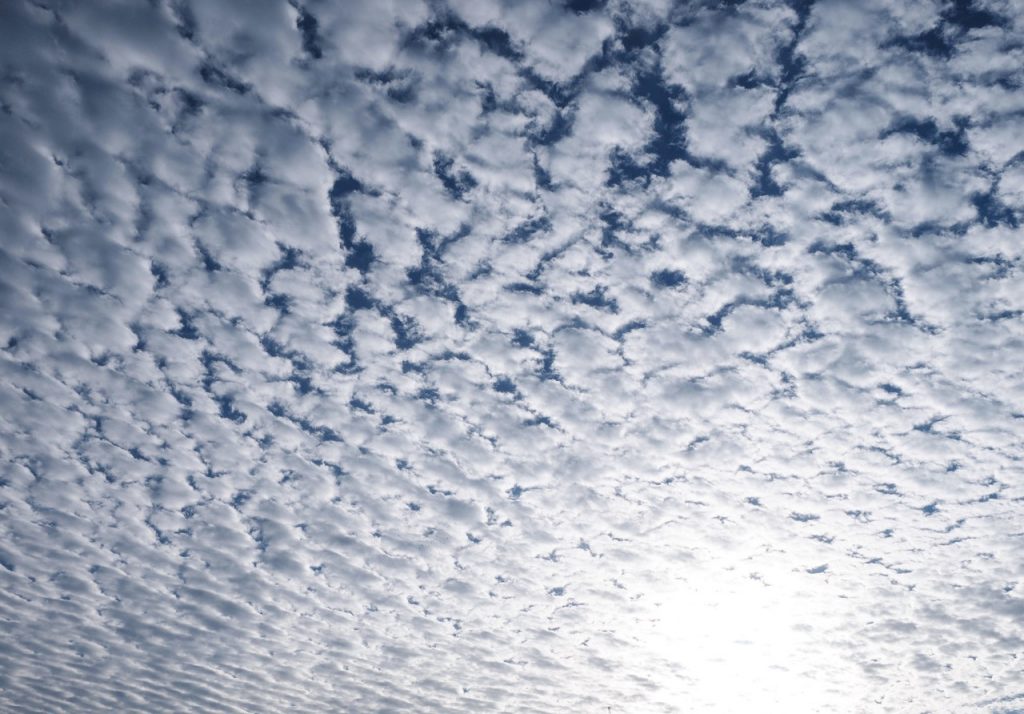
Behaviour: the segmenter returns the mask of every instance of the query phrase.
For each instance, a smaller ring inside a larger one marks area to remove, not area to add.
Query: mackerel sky
[[[862,713],[1024,713],[1024,5],[1021,0],[566,0],[3,0],[0,24],[0,711],[16,712]]]

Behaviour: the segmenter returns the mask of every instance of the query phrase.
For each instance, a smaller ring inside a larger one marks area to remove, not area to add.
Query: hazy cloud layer
[[[1024,9],[1017,0],[777,2],[308,0],[12,1],[0,7],[0,619],[0,700],[5,711],[710,712],[1014,712],[1024,707],[1024,478],[1024,281]]]

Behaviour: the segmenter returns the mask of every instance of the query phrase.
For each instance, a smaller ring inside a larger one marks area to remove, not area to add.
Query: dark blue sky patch
[[[464,38],[468,29],[467,25],[459,18],[450,13],[443,16],[435,16],[426,22],[415,27],[405,35],[403,46],[409,50],[435,56],[444,55],[451,52]]]
[[[651,26],[625,26],[620,24],[618,38],[624,50],[628,53],[653,45],[661,39],[669,27],[662,22]]]
[[[154,287],[155,290],[159,290],[166,287],[170,284],[166,267],[157,262],[154,261],[150,263],[150,271],[155,280]]]
[[[393,101],[402,104],[414,103],[417,98],[417,85],[418,79],[415,73],[410,70],[395,70],[394,68],[378,71],[362,68],[355,71],[356,78],[371,86],[382,89],[387,97]]]
[[[434,264],[443,262],[446,250],[472,233],[472,226],[464,222],[452,234],[442,235],[430,230],[418,227],[415,232],[417,240],[423,251],[423,260]]]
[[[987,191],[973,194],[971,201],[977,211],[977,220],[987,228],[994,228],[1000,226],[1005,226],[1012,229],[1020,228],[1021,222],[1020,213],[1007,205],[999,198],[995,185]]]
[[[476,84],[480,94],[480,110],[482,115],[486,115],[494,112],[499,109],[500,105],[496,94],[493,87],[490,83],[486,82],[477,81]]]
[[[967,258],[966,263],[972,265],[980,265],[991,266],[992,270],[983,277],[987,280],[996,280],[1008,277],[1017,264],[1018,261],[1008,259],[1001,255],[990,255],[986,256],[974,256]]]
[[[941,24],[924,32],[909,36],[896,36],[885,42],[882,47],[887,49],[894,47],[902,48],[911,52],[924,54],[937,58],[947,59],[952,55],[955,48],[955,43],[951,37],[944,32]]]
[[[962,221],[950,224],[940,220],[927,220],[913,225],[904,232],[913,238],[920,238],[932,235],[940,235],[946,233],[958,235],[963,235],[970,226],[971,221]],[[923,171],[926,181],[931,181],[934,172],[926,166]],[[904,186],[897,186],[896,189],[899,193],[904,191]],[[931,159],[925,158],[924,163],[928,163]]]
[[[568,80],[556,81],[548,78],[539,73],[532,66],[521,66],[518,71],[519,77],[533,88],[545,94],[559,110],[567,110],[578,96],[588,75],[599,70],[603,63],[602,56],[590,58],[579,73]],[[604,44],[607,48],[608,41]]]
[[[222,270],[222,265],[217,261],[206,247],[202,243],[197,240],[194,244],[197,252],[198,252],[204,270],[211,273]]]
[[[276,244],[281,253],[280,258],[262,271],[260,282],[260,288],[266,292],[272,279],[277,273],[286,270],[292,270],[301,266],[300,258],[301,253],[298,249],[281,243]]]
[[[356,410],[372,414],[374,410],[371,404],[356,397],[352,397],[349,402],[350,407]]]
[[[280,357],[290,360],[298,369],[310,369],[310,364],[308,359],[299,352],[287,349],[285,346],[269,335],[265,335],[260,338],[260,345],[267,354],[273,357]],[[223,359],[218,356],[217,359]]]
[[[551,418],[542,414],[538,414],[527,419],[523,419],[522,425],[526,427],[535,426],[546,426],[550,429],[557,429],[558,427]]]
[[[654,136],[642,151],[647,160],[641,160],[617,150],[612,153],[608,181],[608,186],[618,186],[633,180],[638,180],[646,186],[653,175],[663,177],[669,175],[669,165],[675,160],[688,160],[696,166],[702,163],[690,155],[687,149],[685,115],[677,105],[685,100],[685,91],[680,87],[669,85],[665,80],[660,63],[652,68],[639,70],[635,77],[632,90],[634,99],[645,101],[655,109],[655,120],[652,128]]]
[[[375,253],[372,245],[365,241],[353,241],[348,248],[345,262],[345,266],[353,268],[364,274],[368,272],[375,260]]]
[[[203,368],[204,374],[201,383],[204,389],[209,392],[212,388],[213,383],[216,381],[215,370],[218,363],[222,364],[228,368],[233,374],[237,375],[241,374],[241,369],[231,360],[227,356],[215,353],[205,349],[200,356],[200,362]]]
[[[297,394],[304,395],[314,392],[316,389],[311,377],[307,374],[300,372],[294,372],[288,376],[288,380],[292,383]]]
[[[761,76],[756,69],[752,69],[746,72],[736,75],[729,79],[727,86],[731,88],[754,89],[764,86],[770,85],[771,81],[769,78]]]
[[[256,163],[239,176],[239,181],[245,188],[250,208],[254,208],[258,205],[260,198],[260,188],[269,181],[269,177],[265,172],[260,164]]]
[[[780,68],[780,74],[773,112],[773,116],[778,115],[788,100],[790,94],[796,83],[804,72],[806,65],[806,58],[798,52],[798,47],[806,28],[815,0],[789,0],[788,4],[797,13],[797,21],[793,27],[792,36],[790,42],[782,46],[777,53],[776,60]]]
[[[234,406],[234,400],[231,396],[222,395],[218,396],[214,394],[213,398],[219,407],[219,415],[223,418],[227,419],[236,423],[241,424],[246,421],[246,415]]]
[[[301,33],[303,50],[308,56],[315,60],[321,59],[323,55],[323,46],[322,39],[319,35],[319,24],[316,18],[303,6],[297,6],[298,16],[296,20],[296,29]]]
[[[999,15],[985,8],[983,3],[973,0],[954,0],[941,15],[944,21],[964,31],[979,29],[987,27],[1003,27],[1007,21]]]
[[[572,294],[571,298],[572,304],[584,304],[599,310],[609,312],[614,314],[619,312],[619,306],[617,300],[613,297],[608,297],[607,292],[607,286],[597,286],[587,292],[578,291]]]
[[[744,351],[739,353],[739,357],[752,363],[760,365],[760,366],[769,367],[770,363],[768,354],[759,354],[749,351]]]
[[[354,374],[360,370],[355,354],[355,345],[352,333],[355,327],[355,322],[351,315],[342,315],[325,324],[335,333],[336,338],[331,344],[347,357],[348,361],[334,365],[334,371],[343,374]]]
[[[887,315],[887,319],[889,319],[907,324],[914,325],[923,330],[930,330],[934,331],[934,327],[926,324],[917,318],[911,313],[906,300],[905,292],[902,281],[898,278],[893,277],[886,284],[887,291],[892,298],[895,304],[894,308]]]
[[[859,259],[859,255],[854,245],[849,242],[834,244],[830,244],[823,241],[816,241],[808,247],[807,252],[813,254],[835,255],[841,257],[850,262],[857,262]]]
[[[1024,315],[1024,310],[1016,309],[1012,310],[1003,310],[986,313],[981,316],[981,319],[988,321],[1013,320],[1018,318]]]
[[[411,268],[406,271],[407,281],[420,292],[455,302],[459,302],[459,296],[457,288],[452,283],[448,282],[440,268],[436,265],[424,260],[420,267]]]
[[[260,338],[260,345],[269,356],[286,359],[292,364],[292,371],[286,378],[293,386],[299,395],[305,395],[317,391],[310,376],[313,367],[308,358],[297,350],[290,350],[269,335],[265,335]]]
[[[882,48],[900,47],[912,52],[925,54],[938,59],[947,59],[951,58],[967,32],[984,28],[1006,26],[1006,19],[984,7],[982,3],[971,0],[956,0],[947,4],[937,25],[919,34],[908,36],[897,35],[882,44]]]
[[[671,269],[663,269],[651,273],[650,278],[651,282],[655,287],[662,288],[673,288],[681,286],[687,282],[685,274],[683,271]]]
[[[435,174],[442,184],[447,194],[455,200],[461,200],[479,184],[476,180],[466,169],[456,169],[454,159],[441,152],[436,152],[434,156],[433,167]]]
[[[230,500],[230,505],[234,508],[239,510],[253,497],[253,490],[239,490],[234,494]]]
[[[887,215],[885,211],[873,201],[864,199],[850,199],[834,202],[828,211],[818,217],[834,225],[842,225],[857,216],[867,214],[888,221],[891,217]],[[819,241],[814,244],[823,244],[823,241]]]
[[[451,360],[466,362],[473,361],[473,356],[471,353],[464,351],[460,351],[446,350],[437,358],[444,361]]]
[[[615,340],[620,341],[627,335],[632,332],[644,329],[648,326],[646,320],[632,320],[615,330],[612,336]]]
[[[200,334],[194,322],[194,316],[186,312],[179,307],[176,311],[181,325],[178,329],[171,331],[171,333],[188,340],[199,340]]]
[[[816,514],[792,512],[789,517],[793,520],[799,522],[807,522],[819,520],[820,516]]]
[[[303,418],[293,416],[289,418],[293,423],[305,432],[325,442],[344,443],[344,441],[336,431],[328,426],[315,424],[310,420]]]
[[[543,351],[541,356],[542,358],[537,374],[542,380],[546,380],[561,382],[562,380],[561,374],[555,369],[554,364],[556,356],[554,350],[549,349]]]
[[[523,282],[516,282],[505,285],[505,290],[515,293],[524,293],[536,295],[541,295],[544,291],[541,286]]]
[[[529,131],[529,136],[532,144],[536,146],[553,146],[563,139],[567,138],[573,131],[575,120],[575,113],[573,109],[564,107],[557,110],[549,124],[541,127],[536,127]],[[550,174],[535,161],[534,167],[535,179],[539,187],[549,191],[554,189]]]
[[[235,93],[243,95],[251,91],[252,87],[246,83],[232,77],[225,71],[208,62],[204,62],[200,67],[200,76],[204,82],[215,87],[227,89]]]
[[[459,324],[468,324],[468,310],[462,302],[456,285],[448,280],[443,270],[443,255],[448,246],[466,237],[470,232],[470,226],[464,226],[453,235],[442,238],[432,232],[420,229],[416,231],[418,240],[423,250],[419,266],[406,270],[406,276],[410,285],[420,292],[454,303],[456,307],[455,321]]]
[[[179,131],[190,118],[198,116],[202,111],[205,105],[202,99],[194,93],[184,89],[178,88],[174,90],[174,96],[178,102],[179,109],[173,125],[172,131]]]
[[[936,122],[933,118],[921,119],[914,117],[901,117],[886,129],[881,132],[879,138],[883,139],[896,134],[909,134],[917,137],[926,142],[935,146],[945,156],[962,156],[968,151],[969,145],[966,136],[968,121],[963,118],[956,119],[956,130],[950,130],[940,131]]]
[[[526,330],[517,328],[513,332],[511,340],[512,344],[518,347],[526,348],[534,346],[534,337]]]
[[[197,39],[197,22],[189,4],[183,1],[169,2],[169,7],[175,19],[175,26],[178,33],[182,38],[189,41],[193,41]]]
[[[601,237],[601,248],[610,250],[598,252],[608,259],[614,257],[614,251],[610,249],[617,248],[631,254],[635,250],[634,246],[622,239],[619,234],[633,231],[632,223],[619,212],[604,205],[599,215],[602,224]]]
[[[515,383],[507,377],[501,377],[494,381],[493,386],[494,390],[500,393],[515,394],[517,390]]]
[[[773,167],[778,164],[787,162],[799,156],[799,152],[786,147],[777,132],[769,129],[762,132],[768,143],[765,150],[759,157],[755,165],[756,177],[750,189],[751,198],[757,198],[763,196],[781,196],[784,192],[784,188],[777,183],[772,174]]]
[[[401,370],[403,374],[419,374],[424,375],[428,373],[429,369],[428,364],[424,362],[416,362],[409,360],[403,360],[401,364]]]
[[[468,30],[472,37],[478,41],[483,48],[514,63],[520,63],[524,57],[523,53],[516,47],[508,33],[498,27],[488,26]]]
[[[925,433],[933,433],[935,426],[945,420],[948,417],[939,416],[930,418],[924,422],[918,423],[913,426],[913,430]]]
[[[722,321],[734,310],[737,305],[736,303],[727,303],[711,314],[704,318],[708,326],[703,330],[706,335],[713,334],[721,330]]]
[[[407,350],[413,347],[422,341],[423,337],[415,320],[411,317],[395,314],[390,317],[390,324],[394,333],[396,347],[400,350]]]
[[[570,11],[579,14],[587,13],[603,9],[605,7],[607,0],[563,0],[565,8]]]
[[[364,274],[369,271],[375,259],[374,247],[368,242],[357,239],[357,227],[347,197],[353,193],[366,191],[365,187],[347,170],[336,167],[337,176],[328,194],[331,211],[337,222],[339,238],[342,246],[346,252],[345,266],[353,268]]]
[[[346,290],[345,299],[347,308],[354,311],[358,310],[371,309],[376,306],[376,301],[368,292],[356,286],[351,286]]]
[[[286,295],[281,293],[275,293],[265,296],[264,301],[265,305],[276,310],[282,315],[287,315],[289,311],[290,298]]]
[[[550,191],[554,189],[551,174],[541,165],[536,153],[533,153],[533,159],[532,164],[535,184],[538,190]]]
[[[338,169],[336,178],[329,192],[329,199],[332,210],[336,213],[340,212],[342,205],[342,201],[351,194],[366,190],[362,183],[346,170],[342,169]]]
[[[788,242],[789,238],[787,233],[777,230],[772,226],[766,225],[754,233],[754,239],[763,246],[767,248],[776,247],[784,245]]]
[[[545,216],[541,216],[536,218],[530,219],[521,223],[503,238],[504,242],[512,244],[523,243],[529,241],[535,234],[547,231],[551,229],[551,221]]]

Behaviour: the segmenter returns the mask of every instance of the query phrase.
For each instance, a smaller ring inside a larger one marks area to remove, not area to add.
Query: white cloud
[[[7,637],[0,651],[0,687],[13,710],[148,711],[206,710],[511,711],[732,711],[750,700],[769,711],[1009,711],[1020,696],[1013,659],[1020,654],[1019,470],[1024,384],[1019,377],[1021,222],[1019,8],[1008,2],[816,3],[800,10],[769,0],[697,7],[612,0],[589,9],[564,3],[174,2],[161,5],[7,3],[0,26],[0,232],[0,572]]]

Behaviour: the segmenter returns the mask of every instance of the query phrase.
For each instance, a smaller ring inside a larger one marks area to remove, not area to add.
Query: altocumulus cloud
[[[488,1],[156,0],[149,2],[10,0],[0,7],[0,703],[5,711],[700,712],[1012,712],[1024,708],[1024,493],[1022,487],[1024,308],[1024,9],[1017,0]]]

